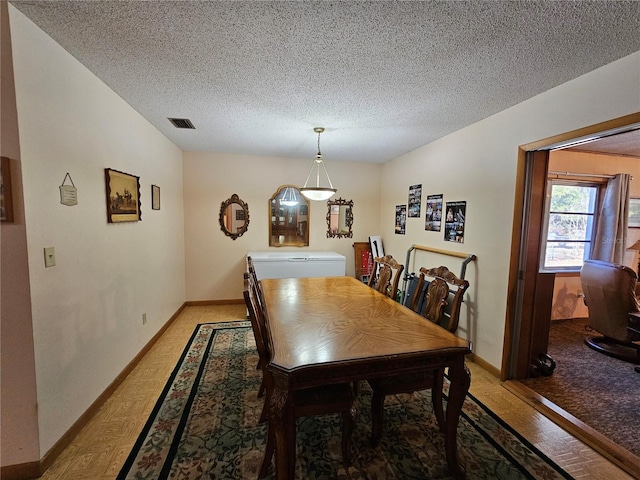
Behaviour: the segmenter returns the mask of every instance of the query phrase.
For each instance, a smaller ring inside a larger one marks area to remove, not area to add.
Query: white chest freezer
[[[330,276],[345,276],[345,256],[339,254],[335,252],[250,252],[246,255],[251,257],[258,279],[271,278],[325,277]]]

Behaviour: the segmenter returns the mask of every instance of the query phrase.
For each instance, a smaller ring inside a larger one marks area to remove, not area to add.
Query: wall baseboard
[[[480,366],[498,379],[501,375],[501,371],[473,353],[467,355],[468,360]]]
[[[44,473],[41,469],[41,462],[31,462],[22,464],[10,465],[1,467],[0,476],[3,480],[30,480],[39,477]]]
[[[4,480],[30,480],[39,477],[52,465],[55,460],[85,426],[113,393],[155,343],[169,327],[187,305],[186,301],[178,309],[123,370],[67,431],[42,458],[39,462],[30,462],[25,464],[2,466],[0,470],[0,477]]]
[[[189,301],[185,302],[185,306],[197,306],[218,305],[228,305],[243,304],[245,303],[244,299],[224,299],[222,300],[209,300]]]

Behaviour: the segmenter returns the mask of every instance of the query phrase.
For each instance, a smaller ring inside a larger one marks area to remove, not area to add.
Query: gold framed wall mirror
[[[269,200],[269,246],[281,247],[282,246],[294,246],[301,247],[309,245],[309,227],[310,207],[309,202],[300,192],[298,187],[294,185],[281,185]]]
[[[221,203],[219,220],[221,229],[225,234],[234,240],[242,235],[248,230],[249,220],[249,213],[248,204],[241,200],[236,193],[229,198]]]
[[[348,201],[341,198],[334,200],[327,200],[328,209],[326,218],[328,227],[327,234],[327,238],[352,238],[353,210],[353,200]]]

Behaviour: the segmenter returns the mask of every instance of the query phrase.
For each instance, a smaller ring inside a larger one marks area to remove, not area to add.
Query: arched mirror
[[[309,201],[302,195],[297,187],[293,185],[282,185],[269,200],[269,246],[300,246],[309,246]]]
[[[353,210],[353,200],[348,201],[341,198],[334,200],[328,200],[327,203],[328,207],[327,218],[326,216],[328,227],[327,238],[340,238],[344,237],[348,238],[352,238]]]
[[[220,214],[219,220],[221,229],[225,234],[234,240],[245,233],[247,231],[249,222],[249,214],[248,205],[239,198],[237,194],[233,194],[230,198],[221,203]]]

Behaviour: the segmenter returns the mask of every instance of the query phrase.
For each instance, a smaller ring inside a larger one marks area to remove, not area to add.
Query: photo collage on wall
[[[447,202],[446,205],[445,228],[444,239],[451,242],[462,243],[464,242],[464,227],[466,212],[466,201],[459,201],[457,202]]]
[[[464,243],[464,228],[466,213],[466,201],[462,201],[446,202],[446,207],[443,201],[443,194],[426,195],[425,216],[425,231],[430,231],[439,232],[443,230],[442,225],[444,219],[444,240],[449,242]],[[396,205],[395,224],[395,234],[405,234],[406,218],[419,218],[421,211],[422,184],[409,186],[408,205]]]
[[[409,187],[408,206],[408,217],[420,218],[421,214],[421,197],[422,185],[414,185]]]
[[[407,206],[405,205],[396,205],[395,222],[395,234],[399,234],[404,235],[405,233],[406,218],[406,214]]]
[[[429,195],[426,199],[426,206],[425,229],[427,231],[441,231],[442,210],[443,200],[443,194],[437,195]]]

